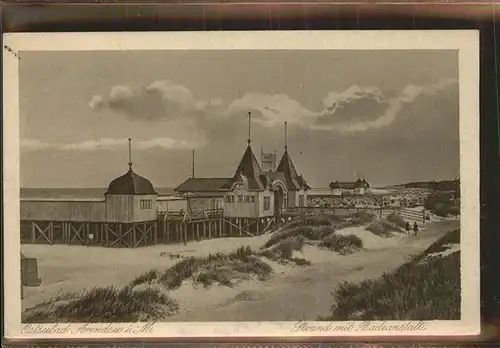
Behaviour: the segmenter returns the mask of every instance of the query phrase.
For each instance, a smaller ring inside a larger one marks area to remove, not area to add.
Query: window
[[[250,203],[255,203],[255,196],[250,196]]]
[[[244,203],[249,203],[250,201],[250,196],[244,196]]]
[[[266,211],[270,210],[270,197],[264,197],[264,211]]]
[[[303,207],[304,205],[304,195],[299,195],[299,207]]]
[[[238,200],[237,201],[238,203],[242,203],[243,201],[243,196],[239,195],[238,196]]]
[[[147,210],[152,209],[152,200],[140,200],[140,209],[143,210]]]

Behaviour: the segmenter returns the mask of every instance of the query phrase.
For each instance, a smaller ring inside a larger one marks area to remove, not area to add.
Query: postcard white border
[[[22,334],[21,329],[20,269],[9,265],[20,265],[20,222],[19,113],[18,59],[7,47],[13,51],[144,50],[212,50],[217,49],[232,50],[236,49],[259,50],[324,50],[328,49],[357,50],[391,49],[432,50],[454,49],[459,51],[460,124],[461,216],[461,259],[468,261],[461,264],[462,298],[462,319],[458,321],[427,321],[425,332],[398,331],[302,332],[294,332],[294,322],[263,322],[157,323],[152,331],[140,337],[160,338],[191,337],[252,337],[349,336],[475,335],[480,333],[479,241],[479,32],[472,30],[444,31],[319,31],[205,32],[95,33],[38,33],[4,34],[3,127],[4,183],[4,241],[5,269],[4,273],[5,295],[4,312],[6,338],[112,338],[139,337],[134,334],[121,333],[117,334]],[[130,324],[117,324],[112,327],[126,327]],[[45,324],[41,327],[51,327],[53,324]],[[390,322],[403,324],[408,322]]]

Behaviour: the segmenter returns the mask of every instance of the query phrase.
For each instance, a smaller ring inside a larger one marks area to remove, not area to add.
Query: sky
[[[261,151],[276,152],[279,160],[284,150],[284,121],[288,123],[288,149],[297,169],[312,187],[325,187],[332,181],[351,181],[361,177],[378,186],[421,180],[443,180],[457,178],[459,171],[459,129],[458,51],[322,50],[273,51],[267,50],[167,51],[94,51],[22,52],[19,69],[21,178],[21,187],[106,187],[110,181],[128,170],[128,153],[127,138],[132,138],[132,159],[134,171],[147,178],[157,187],[175,187],[191,175],[192,150],[195,149],[195,173],[197,177],[231,177],[248,143],[248,112],[252,112],[251,131],[252,149],[259,159]]]

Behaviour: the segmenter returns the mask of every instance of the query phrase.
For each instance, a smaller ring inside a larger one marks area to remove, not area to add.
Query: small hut
[[[156,231],[157,209],[156,202],[158,195],[150,181],[134,172],[132,168],[131,153],[131,139],[129,139],[129,170],[121,176],[111,181],[105,194],[106,238],[110,246],[117,246],[136,247],[142,245],[150,245],[156,243]]]

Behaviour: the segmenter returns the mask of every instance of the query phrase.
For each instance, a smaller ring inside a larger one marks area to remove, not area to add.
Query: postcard
[[[479,334],[479,43],[477,31],[345,31],[38,33],[4,35],[3,153],[4,191],[5,332],[7,338],[124,338],[413,336],[472,335]]]

